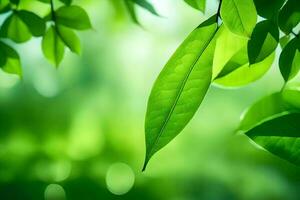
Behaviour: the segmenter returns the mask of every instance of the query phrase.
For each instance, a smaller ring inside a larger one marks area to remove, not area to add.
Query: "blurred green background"
[[[300,199],[300,172],[299,168],[270,154],[252,143],[246,136],[235,133],[242,111],[261,97],[281,89],[282,81],[276,64],[264,78],[243,88],[226,89],[214,85],[210,90],[199,111],[182,133],[151,160],[145,173],[141,172],[145,151],[143,126],[147,100],[153,82],[171,54],[191,30],[216,10],[217,1],[210,1],[205,16],[187,5],[181,0],[151,0],[161,17],[156,17],[139,7],[137,11],[142,27],[131,22],[121,0],[79,0],[74,2],[84,7],[90,15],[94,30],[80,33],[84,53],[79,57],[69,52],[58,70],[52,66],[43,58],[40,47],[40,39],[35,39],[17,47],[22,59],[24,75],[23,81],[12,75],[0,72],[0,200],[77,200],[118,199],[189,200],[200,199],[215,200],[254,199],[287,200]],[[37,6],[38,11],[44,11]]]

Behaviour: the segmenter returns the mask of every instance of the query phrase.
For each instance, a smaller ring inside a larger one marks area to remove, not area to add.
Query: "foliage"
[[[1,58],[0,66],[5,72],[16,74],[21,76],[22,74],[20,58],[17,52],[8,44],[3,40],[9,39],[16,43],[25,43],[33,37],[42,37],[42,49],[45,56],[51,63],[58,67],[64,56],[65,47],[78,54],[80,53],[80,41],[74,30],[85,30],[91,28],[91,24],[88,16],[84,9],[78,6],[72,4],[72,0],[60,0],[60,7],[56,9],[54,4],[54,0],[37,0],[33,3],[39,4],[41,3],[49,5],[48,13],[44,16],[37,15],[34,10],[24,9],[23,1],[17,0],[1,0],[0,13],[7,16],[2,25],[0,30],[1,42],[1,50],[0,48]]]
[[[216,15],[201,23],[184,41],[169,60],[159,75],[153,86],[148,103],[145,125],[146,145],[146,156],[143,170],[152,156],[177,136],[189,122],[199,107],[209,87],[213,83],[227,87],[237,87],[251,83],[259,79],[269,70],[273,63],[279,42],[282,48],[280,53],[279,64],[280,71],[285,82],[281,91],[266,97],[254,104],[246,111],[241,120],[239,130],[268,151],[282,158],[298,165],[300,164],[299,158],[300,116],[299,97],[300,93],[299,88],[289,82],[297,75],[300,68],[300,41],[299,36],[296,32],[300,21],[300,4],[298,0],[220,0]],[[185,0],[192,7],[205,13],[205,1]]]
[[[177,136],[185,127],[197,111],[212,83],[226,87],[240,87],[251,83],[263,77],[273,64],[275,59],[276,53],[280,51],[279,60],[279,69],[284,80],[284,84],[281,91],[260,100],[247,110],[241,120],[239,131],[245,134],[255,142],[274,154],[295,164],[299,164],[299,127],[298,123],[300,106],[297,100],[300,93],[298,87],[290,83],[297,75],[300,68],[300,41],[299,36],[300,8],[298,0],[220,0],[216,14],[209,18],[192,31],[169,60],[159,75],[153,86],[148,103],[145,125],[146,145],[146,156],[143,170],[152,156]],[[48,61],[57,67],[59,66],[64,57],[66,48],[77,54],[81,53],[80,41],[75,31],[90,30],[92,26],[88,15],[82,7],[73,4],[73,0],[34,0],[32,4],[42,4],[48,7],[48,12],[43,15],[23,5],[24,1],[18,0],[0,0],[0,14],[6,17],[0,28],[0,68],[5,72],[22,76],[22,70],[20,58],[14,44],[27,42],[33,37],[42,37],[41,44],[43,54]],[[136,10],[137,6],[145,9],[154,15],[159,16],[153,5],[146,0],[124,0],[117,2],[124,5],[133,22],[140,24]],[[183,0],[191,7],[205,13],[207,0]],[[278,50],[279,43],[282,51]]]

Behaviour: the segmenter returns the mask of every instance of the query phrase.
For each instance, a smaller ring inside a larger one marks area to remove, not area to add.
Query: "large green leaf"
[[[205,12],[206,4],[206,0],[183,0],[192,7],[199,10],[204,13]]]
[[[257,19],[257,15],[255,7],[253,0],[224,0],[222,1],[221,10],[221,15],[223,22],[229,29],[231,31],[236,34],[247,37],[250,37],[252,31],[255,26]]]
[[[300,115],[295,108],[289,106],[283,99],[280,93],[277,93],[266,97],[257,102],[252,106],[250,107],[242,118],[240,129],[240,131],[245,133],[249,137],[256,143],[272,153],[284,159],[296,164],[300,165],[300,131],[300,125],[299,121],[300,119]]]
[[[62,60],[64,55],[64,48],[65,46],[63,42],[59,36],[57,32],[57,31],[56,27],[52,26],[51,26],[46,33],[43,38],[42,43],[42,49],[45,56],[49,61],[57,67],[59,67],[58,66]]]
[[[149,98],[145,123],[146,145],[146,154],[144,170],[151,156],[167,144],[178,134],[179,134],[191,119],[200,105],[208,89],[211,82],[213,57],[215,42],[214,38],[217,31],[216,16],[213,16],[199,26],[189,35],[172,56],[165,66],[155,82]]]
[[[251,129],[266,120],[271,118],[275,116],[278,116],[286,114],[288,112],[292,112],[294,109],[285,102],[283,98],[281,93],[275,93],[262,98],[262,99],[256,102],[247,109],[244,113],[241,118],[241,122],[239,128],[240,131],[247,131]]]
[[[2,60],[0,67],[4,71],[8,73],[15,74],[21,76],[22,76],[22,70],[19,56],[18,54],[13,48],[2,42],[0,42],[0,55],[5,57],[5,61],[3,62]]]
[[[276,24],[270,20],[266,20],[258,23],[254,29],[250,39],[248,43],[248,52],[249,60],[250,64],[252,64],[262,61],[276,50],[279,40],[279,32],[278,28]]]
[[[283,4],[284,4],[285,0],[254,0],[254,1],[256,8],[257,12],[260,16],[265,18],[270,19],[274,18],[278,13]]]
[[[280,71],[285,81],[287,81],[295,77],[297,74],[300,68],[300,53],[299,55],[300,47],[300,40],[297,38],[295,38],[292,40],[286,45],[281,53],[279,60],[279,63]]]
[[[300,165],[300,131],[299,133],[300,127],[300,113],[293,113],[284,115],[264,122],[256,127],[246,132],[246,135],[250,137],[251,139],[264,148],[274,154],[297,165]]]
[[[216,45],[215,52],[213,60],[213,77],[211,78],[215,79],[222,70],[226,64],[237,52],[247,44],[248,40],[247,38],[241,37],[235,34],[234,35],[231,31],[230,32],[226,26],[222,25],[219,30],[218,33],[218,37],[216,41]],[[245,64],[249,61],[247,60],[242,64]],[[247,56],[247,51],[246,54]]]
[[[294,27],[295,27],[299,24],[300,20],[300,7],[299,0],[288,0],[287,2],[281,10],[279,14],[278,21],[281,30],[287,34],[291,33]]]
[[[55,12],[56,22],[59,24],[64,25],[71,28],[75,29],[82,30],[90,29],[92,26],[88,15],[81,7],[77,6],[62,6]]]
[[[246,64],[243,63],[246,61],[244,56],[247,48],[243,48],[237,55],[234,55],[232,59],[225,65],[224,70],[226,69],[228,71],[221,71],[220,75],[216,78],[214,82],[220,85],[228,87],[236,87],[245,85],[255,81],[261,78],[269,69],[273,63],[275,57],[275,53],[272,54],[262,61],[258,63],[253,64],[249,66],[248,60]],[[239,64],[240,64],[244,64],[241,66],[239,66]]]

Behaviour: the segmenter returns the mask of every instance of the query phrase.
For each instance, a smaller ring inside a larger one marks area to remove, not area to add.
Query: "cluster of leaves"
[[[220,0],[217,13],[194,29],[178,48],[169,60],[159,75],[153,86],[148,102],[145,124],[146,146],[146,155],[144,169],[152,156],[167,144],[182,131],[197,111],[211,84],[215,83],[227,87],[243,86],[259,79],[269,70],[274,61],[276,50],[280,51],[279,62],[279,68],[285,83],[281,91],[261,99],[247,110],[242,118],[239,129],[241,131],[262,147],[280,157],[300,166],[300,97],[299,84],[291,84],[290,80],[296,76],[300,68],[300,38],[296,31],[300,21],[300,0]],[[205,0],[184,0],[191,6],[203,12],[206,4]],[[276,47],[281,44],[281,49]]]
[[[53,0],[34,0],[38,3],[44,3],[49,5],[49,13],[45,16],[40,16],[33,11],[22,9],[22,0],[0,0],[0,14],[6,14],[6,18],[3,23],[0,30],[0,67],[3,71],[22,76],[22,71],[21,64],[19,55],[13,47],[3,41],[7,38],[15,43],[25,43],[33,37],[42,37],[42,50],[45,57],[53,64],[58,67],[64,56],[65,48],[69,48],[74,53],[80,54],[80,41],[74,30],[85,30],[91,28],[91,22],[86,12],[80,7],[72,4],[72,0],[60,0],[56,2]],[[54,3],[58,3],[61,5],[58,9],[54,8]]]

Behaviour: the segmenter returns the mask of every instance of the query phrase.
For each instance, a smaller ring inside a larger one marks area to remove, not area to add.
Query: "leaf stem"
[[[220,14],[221,8],[222,0],[218,0],[220,1],[218,7],[216,19],[217,24],[219,24],[219,19],[221,18]]]
[[[54,4],[53,0],[50,0],[51,14],[52,21],[55,23],[56,22],[56,18],[55,13]]]

